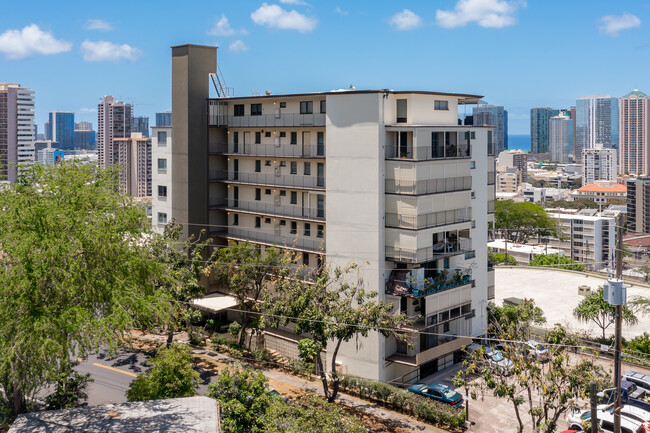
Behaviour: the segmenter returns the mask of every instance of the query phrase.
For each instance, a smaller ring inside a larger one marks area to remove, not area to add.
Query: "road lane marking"
[[[137,377],[137,374],[127,371],[116,368],[98,363],[93,363],[92,365],[110,370],[117,372],[134,377]]]

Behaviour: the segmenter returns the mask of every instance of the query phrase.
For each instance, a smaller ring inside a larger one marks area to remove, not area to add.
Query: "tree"
[[[7,186],[0,195],[0,242],[3,256],[0,271],[0,388],[12,414],[16,415],[25,411],[31,397],[73,358],[83,357],[103,345],[114,351],[125,333],[138,324],[146,326],[166,318],[171,310],[168,295],[158,287],[158,280],[165,268],[153,258],[148,234],[151,226],[143,207],[134,204],[132,198],[118,194],[117,172],[77,163],[63,163],[56,166],[35,165],[28,168],[17,182]]]
[[[306,282],[298,278],[285,279],[276,286],[276,291],[265,299],[264,312],[264,319],[271,327],[284,326],[291,322],[295,323],[294,332],[298,335],[305,334],[312,343],[301,340],[300,348],[304,358],[311,358],[317,366],[323,386],[325,395],[329,402],[333,402],[338,394],[339,378],[336,369],[337,356],[342,343],[347,342],[354,338],[367,337],[370,331],[377,331],[386,336],[392,335],[404,339],[395,330],[408,322],[406,315],[392,313],[393,304],[374,300],[377,296],[377,292],[367,292],[358,274],[358,265],[352,264],[344,268],[336,267],[329,272],[323,271],[315,282]],[[328,376],[323,365],[321,354],[330,341],[334,344],[331,357],[331,371]]]
[[[504,264],[512,266],[517,266],[518,264],[517,260],[510,254],[506,255],[505,253],[497,253],[490,251],[488,253],[488,264],[493,265]]]
[[[211,259],[212,263],[206,268],[206,274],[213,273],[217,280],[221,282],[238,301],[238,308],[243,311],[242,316],[242,322],[238,339],[240,346],[244,344],[247,329],[258,321],[258,315],[252,314],[260,311],[260,301],[273,284],[289,274],[289,258],[288,253],[273,247],[267,247],[264,254],[247,240],[243,242],[234,242],[227,246],[216,251]]]
[[[549,267],[549,268],[553,267],[578,271],[583,272],[585,271],[585,265],[577,263],[572,259],[562,255],[558,257],[558,254],[541,254],[533,257],[529,264],[530,266]],[[558,267],[558,259],[560,263]]]
[[[599,287],[597,292],[593,292],[586,296],[573,311],[573,315],[579,320],[586,323],[593,322],[602,330],[602,339],[606,340],[606,330],[613,322],[609,319],[615,315],[616,307],[606,302],[603,297],[604,291],[602,287]],[[638,323],[638,319],[630,308],[623,304],[622,310],[623,314],[622,320],[628,325],[633,325]]]
[[[558,236],[557,224],[553,219],[549,217],[541,206],[529,202],[517,203],[511,200],[495,201],[495,221],[493,224],[493,228],[495,235],[513,242],[524,243],[533,236],[554,237]]]
[[[637,272],[642,274],[644,283],[648,283],[650,280],[650,266],[648,265],[643,265],[636,269]]]
[[[132,381],[126,394],[128,401],[138,401],[195,396],[200,380],[199,374],[194,370],[192,365],[193,359],[191,350],[186,346],[178,343],[174,343],[169,346],[162,347],[157,351],[156,356],[145,362],[151,367],[148,371],[141,373]]]
[[[82,375],[74,370],[71,362],[63,365],[61,371],[54,374],[50,381],[55,384],[55,391],[45,398],[45,406],[47,410],[67,409],[82,406],[88,397],[86,390],[91,379],[89,374]]]

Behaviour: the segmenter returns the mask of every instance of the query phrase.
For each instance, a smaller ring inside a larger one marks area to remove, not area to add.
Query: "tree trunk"
[[[516,416],[519,426],[518,433],[522,433],[524,428],[523,423],[520,416],[519,409],[519,405],[516,400],[515,397],[512,397],[513,402]]]
[[[166,344],[167,348],[169,348],[173,341],[174,335],[174,329],[175,329],[173,324],[170,324],[169,326],[167,339]]]
[[[342,340],[343,339],[339,339],[334,350],[332,357],[332,363],[331,367],[333,384],[331,396],[327,398],[330,403],[334,402],[334,401],[338,393],[339,385],[339,379],[338,374],[336,371],[336,360],[337,356]]]
[[[21,388],[18,382],[14,381],[11,387],[13,415],[18,417],[18,415],[26,412],[26,408],[25,399]]]
[[[324,394],[326,398],[330,401],[330,397],[328,383],[325,370],[321,359],[320,352],[316,355],[316,363],[318,367],[321,378],[322,384],[323,384]]]

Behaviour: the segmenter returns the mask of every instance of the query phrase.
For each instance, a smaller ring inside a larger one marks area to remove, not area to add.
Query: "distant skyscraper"
[[[60,149],[70,150],[74,148],[74,113],[70,112],[55,111],[49,113],[49,120],[47,127],[49,130],[46,136],[49,136],[51,140],[57,142]]]
[[[132,117],[132,123],[131,130],[132,132],[141,133],[143,137],[148,138],[149,136],[149,118],[142,116]]]
[[[82,121],[75,123],[75,131],[78,130],[93,130],[92,122]]]
[[[559,114],[559,110],[546,107],[544,108],[531,108],[530,121],[531,147],[531,153],[548,153],[548,135],[549,119]]]
[[[50,134],[49,134],[51,131],[49,127],[49,121],[46,121],[44,124],[44,140],[52,140],[52,138]]]
[[[165,111],[167,112],[162,112],[156,113],[156,126],[159,127],[167,127],[172,126],[172,112],[170,111]]]
[[[618,118],[619,114],[617,98],[613,98],[608,95],[583,96],[576,101],[576,138],[575,150],[574,154],[578,157],[582,157],[582,149],[591,148],[595,148],[597,144],[601,144],[604,148],[618,148],[619,139],[618,124]]]
[[[555,162],[564,163],[568,163],[570,160],[572,137],[572,126],[570,117],[568,113],[563,113],[560,115],[552,117],[549,121],[549,146],[550,160]]]
[[[15,182],[19,172],[16,164],[27,163],[33,163],[35,159],[34,142],[35,137],[34,110],[34,92],[17,84],[7,83],[0,83],[0,180]]]
[[[502,151],[508,149],[508,113],[503,106],[489,105],[482,105],[477,108],[473,107],[474,125],[479,126],[495,126],[495,133],[494,137],[495,141],[495,154],[498,154]]]
[[[650,101],[647,95],[637,89],[619,99],[620,107],[619,132],[620,132],[620,172],[638,175],[642,174],[646,175],[650,174],[650,151],[649,147],[650,135]]]
[[[116,138],[114,141],[114,148],[117,155],[116,163],[122,167],[119,173],[119,190],[124,194],[128,194],[134,197],[150,197],[152,194],[152,156],[151,139],[143,137],[141,133],[131,133],[129,138]]]
[[[572,144],[571,148],[572,148],[574,153],[573,157],[574,161],[581,161],[581,157],[580,155],[576,156],[575,154],[576,150],[576,108],[575,106],[571,106],[568,111],[569,116],[572,122]]]
[[[130,138],[131,130],[132,105],[130,104],[114,100],[113,96],[105,96],[98,105],[98,121],[97,138],[98,160],[99,165],[103,167],[107,167],[116,163],[117,159],[116,149],[114,149],[114,138]]]
[[[601,148],[595,148],[591,149],[583,149],[582,163],[583,167],[583,172],[582,185],[594,183],[595,181],[602,180],[613,182],[617,181],[617,152],[615,149]]]

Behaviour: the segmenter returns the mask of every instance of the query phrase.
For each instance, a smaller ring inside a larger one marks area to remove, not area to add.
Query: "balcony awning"
[[[227,295],[219,293],[214,293],[203,298],[191,301],[191,304],[196,307],[202,310],[215,313],[223,311],[237,306],[238,304],[237,300],[232,296]]]

